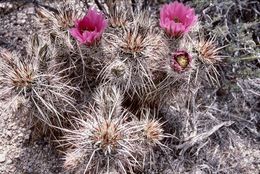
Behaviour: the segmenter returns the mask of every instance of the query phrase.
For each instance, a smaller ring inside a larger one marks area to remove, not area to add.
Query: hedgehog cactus
[[[85,120],[77,119],[75,124],[79,126],[79,128],[75,130],[63,130],[68,133],[65,136],[65,141],[71,144],[66,153],[65,162],[65,167],[76,172],[83,173],[97,173],[110,172],[111,170],[115,170],[120,173],[124,173],[127,171],[134,171],[134,169],[141,165],[142,160],[146,154],[147,143],[151,147],[160,143],[164,136],[163,131],[159,122],[155,120],[138,121],[137,117],[122,107],[122,97],[118,89],[114,86],[100,87],[94,96],[96,105],[90,106],[88,112],[83,113]]]
[[[74,99],[70,95],[76,88],[69,85],[69,81],[66,80],[64,76],[61,75],[62,73],[55,71],[51,68],[44,67],[49,63],[44,59],[44,55],[48,55],[47,51],[45,46],[37,45],[41,48],[35,49],[39,51],[35,53],[23,60],[16,55],[8,52],[4,52],[0,55],[3,61],[2,60],[0,68],[1,76],[1,90],[2,95],[8,94],[12,96],[14,99],[19,96],[27,100],[27,102],[22,105],[26,107],[30,106],[29,113],[28,115],[32,115],[34,117],[29,119],[34,122],[33,124],[40,122],[42,123],[42,131],[50,130],[50,126],[62,127],[68,120],[62,115],[66,112],[73,112],[74,108]],[[44,61],[44,64],[41,62]]]
[[[217,71],[213,65],[221,61],[221,56],[217,55],[220,48],[215,47],[214,39],[206,41],[201,39],[196,41],[198,34],[193,28],[197,21],[194,9],[176,1],[172,3],[163,5],[160,11],[160,16],[156,16],[146,9],[142,10],[137,4],[132,4],[128,1],[118,2],[111,0],[103,4],[97,3],[100,10],[90,7],[84,16],[81,10],[68,3],[61,5],[60,9],[55,13],[42,8],[38,12],[39,22],[42,22],[42,30],[38,33],[45,42],[41,44],[38,37],[33,38],[28,50],[29,61],[24,62],[22,58],[17,61],[11,59],[11,54],[2,54],[3,62],[0,67],[1,85],[7,87],[7,91],[28,97],[33,106],[38,112],[34,114],[43,124],[48,125],[50,129],[56,129],[61,131],[64,138],[60,141],[64,144],[65,152],[65,160],[64,167],[76,173],[104,173],[108,172],[129,173],[135,173],[147,164],[147,155],[154,155],[153,149],[157,147],[166,147],[163,143],[166,136],[163,125],[159,120],[161,109],[165,106],[175,103],[185,106],[185,101],[179,100],[180,96],[190,94],[191,88],[199,88],[197,80],[203,81],[205,73],[211,67],[216,77]],[[199,70],[203,72],[202,78],[197,78]]]

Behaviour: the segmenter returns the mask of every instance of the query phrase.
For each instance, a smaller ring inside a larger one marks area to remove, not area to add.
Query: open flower
[[[75,28],[70,29],[70,32],[72,36],[76,39],[82,44],[91,45],[100,39],[107,25],[107,21],[104,19],[103,15],[99,13],[94,9],[89,9],[87,13],[84,17],[83,19],[76,20],[75,23]]]
[[[161,9],[160,12],[160,25],[166,32],[168,34],[171,36],[177,37],[182,35],[188,32],[193,24],[197,21],[197,16],[196,16],[193,8],[190,8],[179,2],[175,1],[175,2],[168,4],[164,5]]]
[[[171,67],[174,71],[179,72],[179,73],[184,71],[188,69],[190,66],[192,58],[191,57],[186,51],[182,51],[182,50],[180,51],[176,51],[173,55],[171,61]]]

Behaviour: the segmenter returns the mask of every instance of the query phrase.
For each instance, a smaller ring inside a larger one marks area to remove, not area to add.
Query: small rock
[[[12,137],[12,132],[11,131],[7,131],[6,134],[8,137]]]
[[[28,166],[23,166],[23,170],[27,170],[28,168]]]
[[[6,164],[12,164],[12,160],[10,159],[8,160],[7,160]]]
[[[17,125],[13,125],[12,128],[13,130],[17,130],[18,128],[18,126]]]
[[[14,173],[15,172],[15,168],[12,166],[10,169],[10,173]]]
[[[30,139],[30,135],[28,134],[27,133],[24,137],[25,140],[29,140]]]
[[[29,173],[33,173],[33,169],[32,168],[28,168],[28,171]]]
[[[27,9],[27,13],[30,14],[34,14],[34,7],[31,7]]]
[[[26,22],[26,20],[25,19],[21,19],[17,21],[19,22],[17,23],[22,24]]]
[[[3,118],[4,121],[7,121],[8,119],[7,115],[6,117],[5,115]]]
[[[6,154],[0,154],[0,163],[1,163],[5,162],[6,158]]]

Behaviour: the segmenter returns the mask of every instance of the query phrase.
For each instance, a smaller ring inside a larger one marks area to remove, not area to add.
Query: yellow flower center
[[[188,57],[184,56],[178,56],[176,59],[176,60],[178,63],[183,69],[187,67],[189,63],[189,61]]]

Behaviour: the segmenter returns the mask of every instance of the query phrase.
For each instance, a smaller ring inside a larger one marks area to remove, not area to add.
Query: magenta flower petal
[[[82,35],[81,34],[77,28],[73,28],[69,30],[71,35],[76,39],[82,44],[86,43],[85,42]]]
[[[101,13],[100,13],[94,9],[89,9],[83,19],[77,19],[75,22],[75,28],[70,29],[70,34],[77,40],[82,44],[91,45],[98,41],[101,37],[104,31],[107,26],[107,22]]]
[[[182,34],[188,33],[191,27],[192,26],[196,23],[197,19],[197,16],[196,16],[193,8],[188,7],[183,4],[176,1],[173,1],[175,2],[169,4],[163,5],[160,11],[160,27],[164,29],[168,35],[169,34],[171,36],[175,36],[173,37],[184,35]]]

